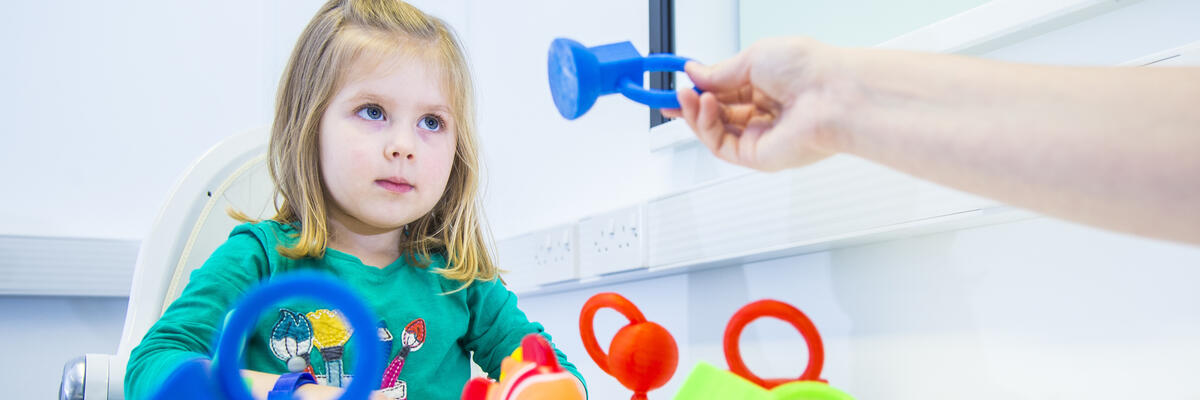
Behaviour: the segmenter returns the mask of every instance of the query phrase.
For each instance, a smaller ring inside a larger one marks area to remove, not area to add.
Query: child
[[[502,285],[486,248],[477,203],[478,162],[471,82],[462,48],[445,23],[397,0],[332,0],[323,6],[302,34],[282,77],[270,144],[270,167],[280,202],[273,219],[240,225],[192,276],[189,284],[132,352],[125,377],[126,398],[141,399],[156,392],[175,367],[190,359],[211,357],[225,315],[246,289],[272,276],[298,270],[322,270],[353,286],[380,318],[378,332],[352,332],[338,313],[319,303],[295,301],[278,304],[278,314],[264,315],[246,342],[243,356],[246,378],[257,398],[290,379],[309,371],[319,383],[285,388],[300,398],[335,398],[352,378],[355,350],[349,343],[352,335],[378,335],[388,349],[386,370],[377,398],[458,399],[470,375],[469,355],[495,379],[503,359],[519,347],[525,334],[544,332],[516,307],[516,297]],[[554,350],[563,368],[583,380],[561,352]]]

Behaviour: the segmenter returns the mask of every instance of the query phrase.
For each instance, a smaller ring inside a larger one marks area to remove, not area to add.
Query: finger
[[[693,129],[697,136],[703,144],[711,150],[715,152],[720,142],[721,135],[724,131],[722,123],[719,127],[713,122],[716,118],[712,115],[714,111],[706,111],[705,102],[706,97],[711,99],[712,95],[699,95],[696,99]]]
[[[718,104],[712,94],[700,95],[699,113],[697,117],[697,125],[706,145],[717,157],[726,161],[736,163],[737,147],[737,130],[726,130],[726,124],[716,116],[719,112]]]
[[[752,86],[747,84],[739,87],[733,90],[717,91],[710,92],[716,96],[717,100],[723,103],[750,103],[754,101],[756,92]]]
[[[743,161],[739,160],[738,157],[739,136],[731,134],[726,134],[721,137],[716,150],[712,152],[717,158],[730,163],[738,165],[744,165]]]
[[[753,116],[745,122],[744,134],[749,133],[760,134],[771,129],[775,124],[775,118],[769,115],[759,113]]]
[[[749,104],[741,104],[727,105],[721,104],[721,110],[725,123],[738,126],[744,128],[752,118],[770,118],[770,116],[762,114],[760,110],[755,105]]]
[[[782,106],[780,102],[772,98],[765,93],[759,90],[754,90],[751,96],[752,100],[750,102],[755,105],[761,110],[768,113],[774,117],[778,117],[778,110],[780,110]]]
[[[725,133],[724,127],[725,122],[721,117],[721,112],[720,105],[715,99],[713,95],[707,93],[700,96],[699,112],[697,115],[697,123],[698,129],[707,133],[715,132],[719,134]]]
[[[762,144],[761,136],[763,132],[758,128],[762,125],[755,125],[753,130],[744,130],[742,134],[738,139],[738,155],[741,165],[751,168],[758,169],[762,168],[760,156],[762,150],[758,147]]]
[[[697,115],[699,111],[699,96],[693,91],[681,91],[678,96],[681,106],[680,111],[682,117],[701,142],[707,145],[706,138],[697,127]]]
[[[659,109],[660,114],[665,118],[678,118],[682,116],[682,111],[679,109]]]
[[[748,121],[740,139],[741,156],[745,162],[744,166],[760,170],[774,170],[765,164],[771,161],[763,158],[769,154],[773,151],[778,152],[779,148],[770,148],[770,146],[778,146],[778,144],[772,144],[767,136],[776,123],[776,118],[767,114],[758,113]]]
[[[688,74],[690,79],[702,90],[719,92],[739,89],[743,86],[749,85],[750,58],[747,51],[743,51],[732,57],[710,67],[694,62],[685,63],[685,70]]]

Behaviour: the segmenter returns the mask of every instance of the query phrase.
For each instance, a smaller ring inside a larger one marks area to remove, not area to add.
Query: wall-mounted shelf
[[[707,269],[738,265],[835,249],[954,230],[1036,218],[1038,214],[1007,206],[995,206],[986,208],[883,227],[787,244],[740,253],[678,262],[659,266],[639,268],[609,275],[591,276],[549,284],[517,288],[513,291],[521,297],[532,297],[563,292],[581,290],[602,286],[688,273]]]
[[[558,237],[581,226],[592,230],[609,225],[607,219],[622,212],[609,212],[583,218],[574,223],[499,241],[501,267],[512,271],[514,291],[526,297],[692,271],[699,269],[746,263],[905,237],[1030,218],[1036,215],[986,199],[945,188],[851,156],[836,156],[808,167],[781,172],[743,174],[654,199],[633,209],[642,210],[639,218],[621,217],[637,221],[645,238],[640,254],[646,254],[640,265],[609,270],[602,268],[579,268],[579,264],[556,263],[554,272],[525,252],[510,250],[541,246],[544,237]],[[574,242],[572,249],[588,249],[587,243]]]

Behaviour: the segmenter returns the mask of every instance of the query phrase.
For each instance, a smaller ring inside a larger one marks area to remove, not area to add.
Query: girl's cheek
[[[454,147],[449,147],[448,152],[446,148],[439,149],[439,155],[436,160],[431,160],[431,170],[437,171],[437,176],[444,180],[448,179],[454,160]]]

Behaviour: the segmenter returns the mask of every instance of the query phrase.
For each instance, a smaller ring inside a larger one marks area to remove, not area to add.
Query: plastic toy
[[[586,396],[584,388],[578,379],[559,365],[555,353],[545,338],[537,334],[530,334],[523,338],[521,347],[502,362],[500,382],[494,382],[484,378],[475,378],[467,382],[462,394],[462,400],[585,400]]]
[[[549,83],[554,102],[561,115],[566,119],[573,120],[586,113],[600,96],[619,92],[631,100],[657,108],[680,108],[675,92],[666,90],[648,90],[643,88],[643,74],[647,71],[682,71],[688,59],[669,54],[651,54],[643,58],[629,41],[619,42],[588,48],[576,41],[564,38],[557,38],[551,44],[548,56]]]
[[[769,400],[854,400],[849,395],[827,384],[820,376],[824,359],[823,346],[818,332],[807,316],[793,306],[774,300],[760,300],[747,305],[735,313],[726,328],[723,341],[726,358],[732,372],[722,370],[703,362],[697,365],[676,395],[675,400],[757,399]],[[809,354],[809,360],[805,370],[798,379],[763,379],[750,372],[741,357],[739,346],[740,335],[747,324],[760,317],[774,317],[789,323],[799,330],[806,342]]]
[[[626,387],[634,391],[633,400],[647,400],[647,392],[663,385],[673,376],[678,363],[678,348],[674,339],[666,329],[653,322],[649,322],[637,308],[627,299],[615,293],[600,293],[590,298],[583,306],[580,317],[580,330],[585,348],[591,357],[605,372],[614,377]],[[596,312],[602,308],[611,308],[619,312],[629,319],[630,323],[614,334],[607,356],[600,347],[594,335],[593,320]]]
[[[258,316],[270,306],[287,298],[302,297],[326,302],[340,310],[349,321],[354,330],[365,332],[375,332],[377,318],[354,294],[347,286],[326,276],[307,272],[302,272],[277,277],[248,293],[234,310],[227,322],[219,339],[214,360],[211,364],[206,360],[194,360],[177,367],[153,399],[224,399],[253,400],[241,376],[241,351],[247,334],[253,327]],[[367,399],[372,389],[379,386],[383,369],[382,347],[376,335],[356,335],[353,339],[358,351],[355,366],[356,376],[340,398],[345,399]],[[303,294],[294,293],[297,287],[305,289]]]

